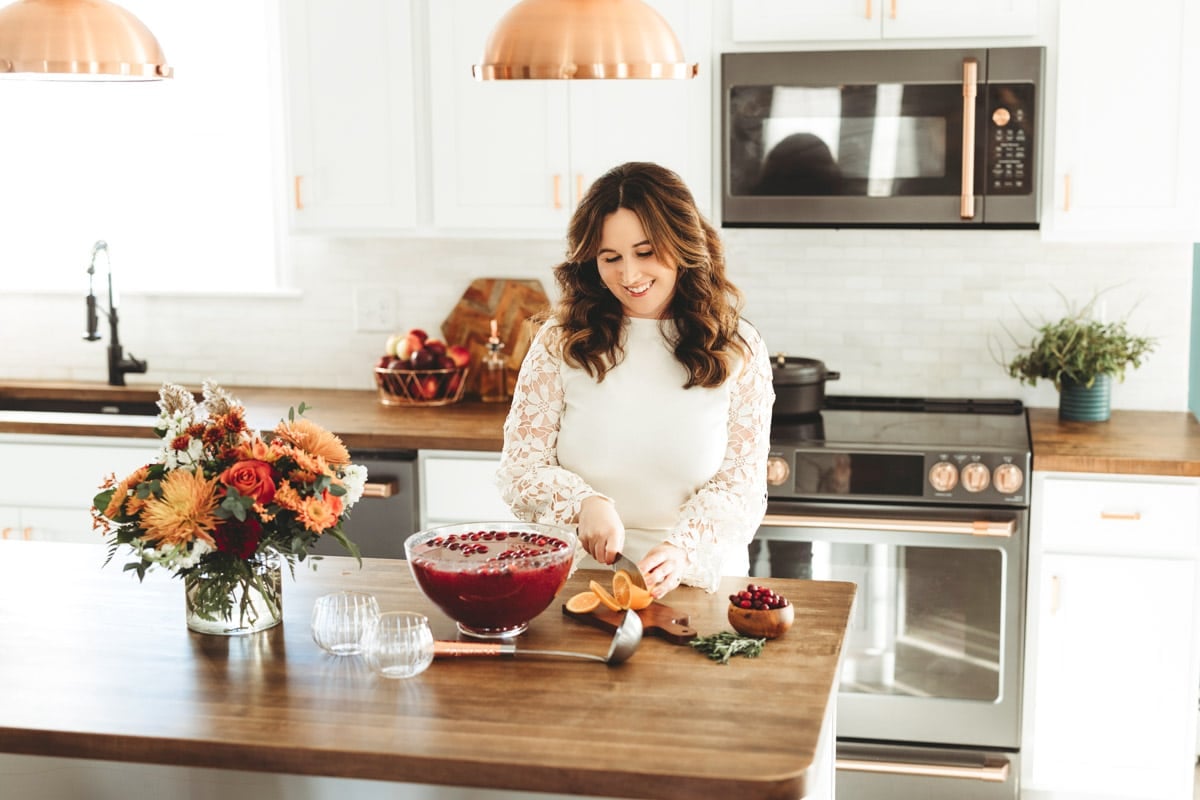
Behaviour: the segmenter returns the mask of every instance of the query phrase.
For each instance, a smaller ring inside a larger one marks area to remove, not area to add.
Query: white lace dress
[[[638,561],[652,546],[667,540],[687,552],[689,566],[683,582],[715,591],[721,575],[748,575],[747,547],[766,511],[766,470],[773,391],[770,363],[760,333],[744,321],[740,328],[752,351],[745,368],[738,363],[724,386],[684,389],[686,371],[675,359],[657,320],[626,318],[624,358],[600,382],[563,362],[557,342],[558,326],[552,321],[539,330],[523,363],[504,430],[505,442],[497,480],[503,499],[522,520],[575,527],[583,499],[598,494],[612,499],[626,529],[625,554]]]

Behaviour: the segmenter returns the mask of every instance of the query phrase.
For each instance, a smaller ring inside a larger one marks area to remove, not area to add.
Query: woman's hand
[[[601,564],[611,564],[624,545],[625,537],[625,529],[612,501],[600,496],[593,495],[583,500],[579,517],[578,532],[579,539],[586,552]]]
[[[651,549],[638,565],[647,583],[647,587],[655,599],[659,599],[669,592],[680,585],[687,566],[687,557],[684,551],[675,545],[665,542]]]

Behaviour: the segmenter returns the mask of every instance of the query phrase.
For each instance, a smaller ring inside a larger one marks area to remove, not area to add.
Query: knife
[[[647,589],[644,577],[636,563],[621,553],[618,553],[612,565],[614,573],[621,570],[627,571],[634,584],[643,589]]]

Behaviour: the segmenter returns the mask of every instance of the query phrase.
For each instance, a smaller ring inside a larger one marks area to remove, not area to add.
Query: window
[[[163,0],[117,0],[154,32],[176,74],[172,80],[147,83],[103,83],[55,81],[0,80],[0,257],[7,291],[76,288],[86,290],[86,272],[95,240],[106,240],[119,291],[241,292],[271,290],[279,283],[279,191],[282,90],[278,66],[279,28],[274,1],[210,0],[200,4]],[[97,265],[98,278],[103,277],[103,259]]]

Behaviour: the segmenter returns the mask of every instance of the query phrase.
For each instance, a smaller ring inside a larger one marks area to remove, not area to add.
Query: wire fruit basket
[[[397,406],[439,406],[453,404],[462,398],[467,383],[466,379],[469,367],[442,369],[395,369],[383,367],[375,367],[375,377],[379,401],[382,405]]]

